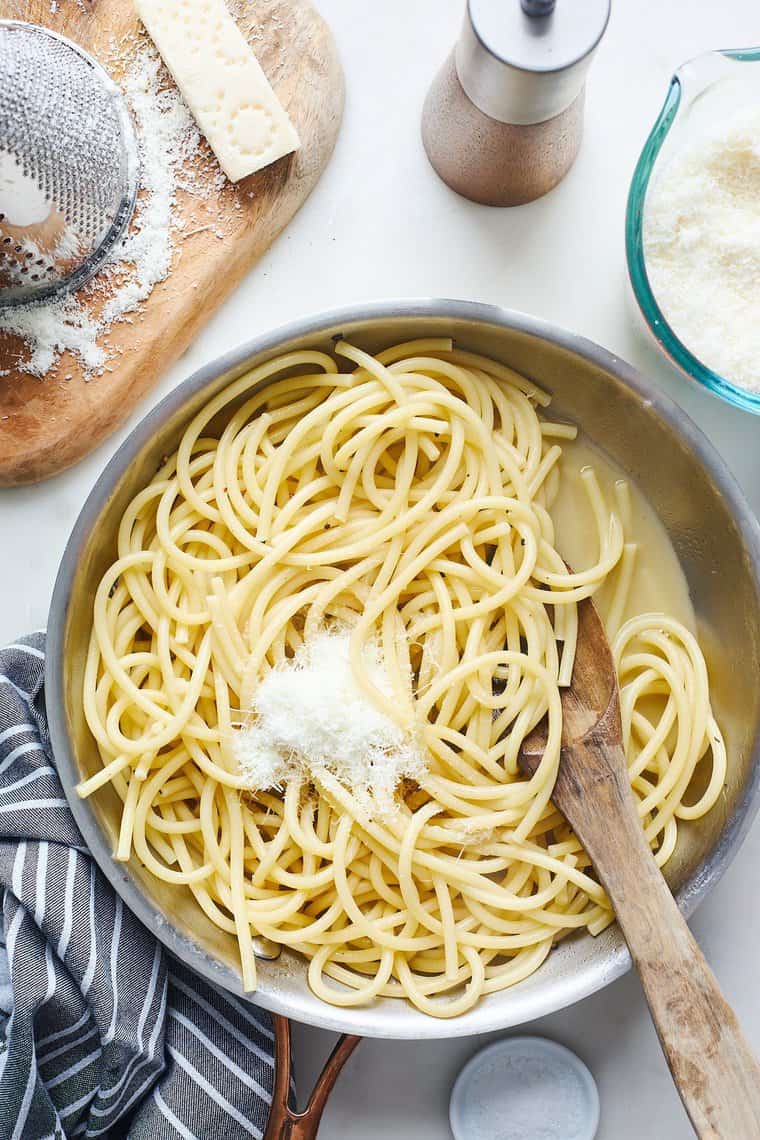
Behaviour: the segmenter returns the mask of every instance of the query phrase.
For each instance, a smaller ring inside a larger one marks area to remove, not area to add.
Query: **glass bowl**
[[[646,141],[633,174],[626,211],[625,233],[627,265],[633,292],[644,320],[660,348],[683,373],[713,394],[740,408],[760,415],[760,395],[740,387],[703,364],[676,335],[659,307],[648,278],[643,247],[643,219],[649,187],[665,165],[695,135],[714,128],[722,121],[741,108],[760,102],[760,66],[760,47],[707,52],[689,61],[673,74],[663,107]]]

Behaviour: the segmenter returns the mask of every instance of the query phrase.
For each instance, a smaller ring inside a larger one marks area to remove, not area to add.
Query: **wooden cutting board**
[[[205,199],[180,190],[176,206],[183,228],[175,233],[172,271],[128,322],[113,324],[100,342],[108,354],[106,373],[87,379],[78,361],[67,353],[43,379],[24,374],[16,364],[29,353],[22,340],[0,333],[0,398],[0,487],[45,480],[77,462],[117,428],[189,344],[245,274],[272,243],[315,186],[333,150],[343,110],[343,76],[331,34],[309,0],[227,0],[273,86],[297,127],[302,143],[301,150],[235,185],[219,179],[217,163],[206,142],[190,161],[197,168],[189,172],[213,189]],[[144,33],[128,0],[0,0],[0,17],[27,20],[50,27],[83,45],[118,77]],[[95,317],[114,291],[107,281],[98,283],[85,302]]]

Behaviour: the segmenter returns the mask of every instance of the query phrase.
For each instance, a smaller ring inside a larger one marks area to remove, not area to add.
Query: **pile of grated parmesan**
[[[350,631],[325,629],[301,646],[293,658],[267,673],[256,690],[250,724],[235,732],[231,748],[252,790],[264,790],[282,786],[294,777],[313,779],[326,771],[350,790],[363,812],[383,815],[395,810],[394,792],[402,778],[421,779],[426,771],[423,755],[409,734],[373,705],[355,679],[349,657]],[[371,683],[387,696],[394,696],[391,684],[383,665],[376,642],[365,645],[365,664]]]
[[[647,272],[655,298],[676,335],[703,364],[735,384],[760,394],[760,113],[754,109],[722,124],[719,130],[692,138],[671,160],[649,190],[644,216],[643,243]]]
[[[58,301],[0,311],[0,331],[21,337],[26,343],[25,357],[13,363],[22,372],[43,378],[66,351],[77,358],[87,376],[102,374],[108,361],[101,340],[114,322],[126,320],[149,297],[156,285],[167,277],[172,263],[175,231],[182,230],[176,207],[177,190],[184,189],[203,199],[211,199],[218,186],[218,171],[200,179],[188,162],[200,149],[201,137],[187,105],[175,87],[169,83],[159,55],[150,43],[139,41],[122,85],[134,121],[140,150],[139,196],[132,224],[103,269],[82,291]],[[99,316],[94,316],[100,295],[107,298]],[[124,50],[124,45],[114,45],[115,57]]]

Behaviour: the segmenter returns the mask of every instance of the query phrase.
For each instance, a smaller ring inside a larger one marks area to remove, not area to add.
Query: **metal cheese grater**
[[[119,89],[102,67],[76,44],[42,27],[15,21],[0,21],[0,307],[37,302],[78,288],[100,268],[131,218],[138,186],[138,149],[134,128]]]

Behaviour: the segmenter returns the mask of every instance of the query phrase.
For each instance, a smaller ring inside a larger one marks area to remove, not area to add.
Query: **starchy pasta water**
[[[272,360],[227,386],[192,420],[175,452],[129,505],[120,524],[116,554],[97,591],[84,687],[85,712],[104,767],[79,787],[83,796],[110,782],[124,802],[117,859],[137,858],[154,876],[193,894],[207,917],[239,941],[243,982],[250,991],[257,985],[252,939],[257,934],[306,956],[310,986],[324,1000],[343,1007],[399,995],[430,1015],[452,1017],[537,970],[558,940],[577,930],[600,932],[613,918],[578,840],[551,802],[562,728],[561,687],[571,682],[579,601],[599,591],[619,676],[626,752],[642,825],[662,865],[675,849],[680,821],[707,813],[724,785],[725,749],[710,707],[706,666],[688,627],[663,612],[624,616],[638,561],[629,490],[621,481],[605,491],[590,465],[578,477],[578,510],[593,518],[593,533],[571,570],[557,547],[552,509],[560,489],[562,452],[577,428],[548,418],[546,394],[502,364],[436,339],[398,344],[374,356],[343,342],[333,352],[297,351]],[[236,758],[235,735],[251,721],[261,679],[327,630],[349,630],[352,674],[369,702],[397,725],[425,758],[418,774],[397,784],[393,809],[375,812],[328,768],[294,770],[281,786],[252,789]],[[520,772],[520,743],[543,717],[547,718],[547,750],[533,778]],[[377,687],[367,666],[369,644],[387,682]],[[686,793],[703,758],[698,794]]]

